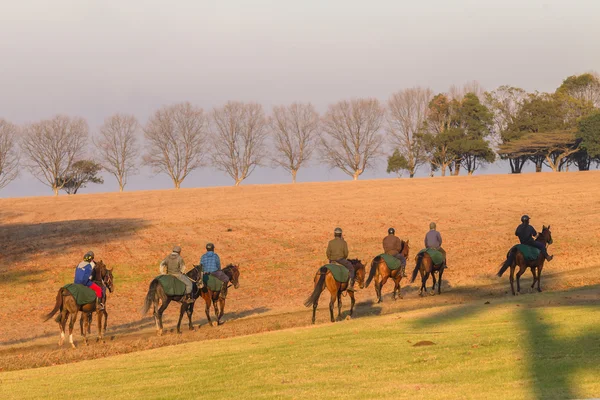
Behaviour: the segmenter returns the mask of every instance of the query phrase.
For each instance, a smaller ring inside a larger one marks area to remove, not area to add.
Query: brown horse
[[[531,288],[533,289],[536,283],[538,292],[542,292],[540,285],[541,275],[545,260],[544,256],[541,252],[536,260],[532,261],[527,261],[524,255],[519,251],[517,247],[514,247],[508,252],[506,260],[501,265],[501,267],[497,274],[500,277],[510,266],[510,283],[513,296],[520,292],[520,276],[529,268],[531,268],[533,278],[533,282]],[[537,236],[536,241],[540,242],[547,246],[553,243],[550,226],[547,227],[543,226],[542,232]],[[517,274],[517,293],[515,293],[514,284],[514,272],[517,265],[519,266],[519,271]]]
[[[181,333],[180,326],[184,313],[187,313],[189,321],[189,329],[194,330],[192,319],[194,303],[181,302],[185,295],[179,295],[173,296],[167,295],[162,285],[156,277],[150,284],[148,292],[146,296],[144,305],[142,308],[142,315],[146,314],[152,305],[153,307],[153,315],[155,319],[158,337],[162,335],[164,331],[163,329],[162,316],[164,312],[167,308],[171,301],[173,301],[181,303],[179,319],[177,325],[177,333]],[[185,274],[195,283],[198,282],[202,275],[200,266],[193,266],[195,267]],[[194,289],[192,292],[192,297],[195,301],[200,296],[201,292],[194,284]],[[158,306],[160,301],[160,307]]]
[[[436,281],[438,286],[438,294],[441,294],[442,275],[445,268],[445,263],[443,262],[437,266],[427,252],[421,252],[415,257],[416,265],[411,278],[411,283],[415,281],[418,272],[420,272],[422,283],[419,293],[421,296],[427,292],[426,287],[426,282],[431,274],[433,281],[431,296],[435,294]],[[435,272],[439,272],[439,278],[436,280]]]
[[[87,334],[90,331],[89,326],[92,318],[84,318],[85,315],[90,315],[95,311],[97,312],[98,326],[98,341],[103,341],[102,317],[108,315],[103,311],[96,311],[96,302],[83,305],[77,305],[75,299],[67,289],[61,288],[57,292],[55,308],[43,318],[45,322],[60,310],[59,318],[57,318],[61,332],[61,336],[59,342],[59,346],[62,346],[64,342],[66,325],[67,320],[70,315],[69,328],[69,340],[73,348],[76,348],[73,338],[73,329],[79,312],[83,312],[81,320],[84,320],[85,328],[82,328],[82,334],[84,338],[84,343],[88,345]],[[113,279],[112,270],[107,268],[103,262],[99,261],[94,269],[94,279],[111,292],[113,291]]]
[[[224,313],[225,303],[225,299],[220,297],[220,291],[211,291],[208,287],[204,286],[201,290],[200,296],[205,300],[205,311],[209,325],[214,327],[214,325],[210,317],[210,306],[212,302],[217,320],[217,325],[222,325],[223,323],[221,319]],[[239,277],[240,275],[239,266],[231,264],[222,270],[229,278],[235,289],[239,288]]]
[[[113,280],[112,269],[108,272],[110,272],[104,279],[101,275],[101,270],[94,268],[92,275],[92,281],[96,284],[102,288],[110,288],[109,291],[112,292],[113,284]],[[87,314],[83,313],[80,319],[80,325],[81,335],[84,336],[84,320],[83,315],[87,315],[87,333],[91,334],[92,311]],[[100,318],[104,317],[103,332],[106,333],[107,326],[108,314],[106,309],[107,307],[107,297],[104,289],[103,294],[102,302],[105,308],[101,311],[102,315],[98,317]],[[60,315],[56,321],[59,322],[60,320]],[[101,339],[98,337],[97,341]]]
[[[319,299],[323,291],[327,288],[331,294],[329,306],[331,322],[335,322],[333,309],[336,299],[338,303],[338,318],[340,318],[342,305],[341,297],[343,292],[346,290],[351,299],[350,317],[352,316],[355,303],[354,291],[347,291],[348,286],[348,282],[337,282],[328,267],[322,266],[314,277],[314,291],[308,299],[304,302],[305,307],[313,306],[312,324],[315,324],[316,311]],[[347,260],[352,263],[355,269],[355,279],[361,289],[364,287],[365,274],[365,267],[359,259]]]
[[[368,287],[371,281],[375,278],[375,287],[376,295],[378,299],[378,303],[382,303],[382,288],[390,277],[395,284],[392,297],[395,301],[397,298],[397,293],[400,298],[402,298],[400,291],[400,282],[402,279],[401,268],[394,270],[390,270],[383,258],[377,255],[372,261],[370,273],[365,286]],[[400,252],[407,260],[409,256],[409,240],[405,241],[401,241],[401,250]]]

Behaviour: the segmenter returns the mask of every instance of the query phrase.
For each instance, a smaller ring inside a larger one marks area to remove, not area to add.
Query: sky
[[[429,87],[438,93],[476,79],[487,91],[508,83],[528,90],[552,91],[568,76],[600,69],[600,53],[597,40],[600,36],[600,0],[474,0],[364,1],[178,0],[165,1],[143,0],[18,0],[0,0],[0,117],[21,125],[63,114],[86,118],[93,136],[105,118],[117,112],[134,114],[143,125],[158,107],[188,100],[208,111],[230,100],[261,102],[268,113],[272,106],[296,101],[312,103],[321,112],[338,100],[371,96],[384,101],[395,91],[417,85]],[[0,197],[52,195],[52,190],[39,182],[24,170],[18,179],[0,191]],[[191,173],[181,187],[232,185],[232,179],[209,167]],[[172,188],[169,178],[142,168],[138,175],[131,177],[127,190]],[[298,182],[350,179],[345,175],[315,162],[298,173]],[[283,183],[291,181],[284,170],[267,167],[258,169],[242,184]],[[113,177],[105,176],[105,185],[92,185],[82,191],[87,193],[117,190],[118,186]],[[377,167],[362,174],[361,179],[388,178],[383,157]],[[494,165],[479,173],[506,173],[508,166]],[[428,175],[423,168],[418,175]]]

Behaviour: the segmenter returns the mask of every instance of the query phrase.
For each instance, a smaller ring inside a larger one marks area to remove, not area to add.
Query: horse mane
[[[403,240],[401,240],[401,247],[399,253],[402,253],[406,245],[406,242]]]
[[[362,265],[362,263],[360,259],[348,259],[348,261],[354,265],[358,264]],[[363,266],[364,268],[364,265]]]

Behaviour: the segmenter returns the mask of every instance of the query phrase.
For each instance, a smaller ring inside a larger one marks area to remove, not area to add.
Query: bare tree
[[[225,172],[234,179],[236,187],[249,176],[257,166],[261,165],[263,160],[266,156],[265,140],[268,134],[266,127],[267,121],[261,104],[236,102],[231,101],[220,108],[215,108],[213,112],[214,134],[214,145],[215,151],[212,159],[215,167]]]
[[[405,158],[407,162],[408,171],[412,179],[418,167],[428,160],[417,136],[427,118],[429,108],[428,106],[433,96],[433,92],[428,88],[416,87],[408,89],[402,90],[392,95],[388,102],[388,110],[387,114],[388,132],[392,145],[399,150],[399,154]]]
[[[119,186],[120,192],[123,192],[128,176],[136,171],[136,161],[139,155],[138,142],[139,123],[135,117],[131,115],[116,114],[106,119],[100,130],[100,136],[97,141],[96,145],[99,150],[103,168],[117,179]]]
[[[355,180],[370,166],[375,158],[380,155],[380,151],[383,140],[379,132],[384,115],[384,110],[377,99],[356,99],[349,101],[342,101],[330,106],[323,119],[323,129],[325,134],[320,140],[322,159],[333,168],[339,168]]]
[[[273,116],[270,120],[270,124],[275,146],[277,152],[273,159],[275,164],[282,167],[291,173],[292,177],[292,182],[295,183],[297,171],[309,160],[314,150],[318,133],[319,121],[319,115],[311,104],[304,104],[294,103],[287,107],[280,106],[273,108]]]
[[[87,143],[88,133],[88,126],[85,120],[81,118],[71,118],[63,115],[59,115],[50,120],[46,120],[27,126],[24,131],[21,147],[27,159],[26,165],[32,174],[43,183],[52,188],[54,194],[58,195],[59,190],[69,181],[61,178],[66,176],[75,161],[81,158]]]
[[[17,126],[3,119],[0,119],[0,189],[3,188],[16,178],[18,174],[19,156],[16,145],[17,137]]]
[[[144,157],[145,163],[153,168],[155,172],[168,174],[171,178],[176,189],[179,189],[181,184],[190,173],[204,165],[205,151],[207,140],[207,118],[202,109],[193,106],[188,102],[160,108],[149,120],[144,130],[145,137],[147,141],[147,153]]]
[[[478,81],[475,80],[464,83],[462,86],[451,85],[449,89],[448,94],[449,99],[454,100],[461,101],[467,93],[471,93],[475,94],[478,98],[482,98],[484,96],[485,90]]]

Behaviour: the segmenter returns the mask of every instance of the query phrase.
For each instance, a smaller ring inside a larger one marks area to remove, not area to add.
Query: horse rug
[[[332,274],[334,278],[337,282],[346,283],[349,281],[349,273],[348,269],[344,266],[337,264],[327,264],[325,265],[324,265]]]
[[[395,257],[388,254],[382,253],[384,254],[379,255],[385,262],[389,269],[392,270],[396,270],[400,268],[401,264],[400,260]]]
[[[81,306],[82,305],[93,303],[95,302],[97,297],[95,291],[81,284],[68,284],[62,287],[68,290],[75,300],[77,305]]]
[[[516,245],[512,248],[516,247],[518,251],[520,251],[524,256],[526,261],[533,261],[537,260],[541,252],[542,251],[537,248],[532,246],[521,244]]]
[[[203,282],[205,286],[209,289],[214,292],[218,292],[221,291],[223,286],[223,282],[219,279],[209,274],[204,274],[203,278]]]
[[[431,248],[427,248],[422,250],[417,254],[420,254],[426,252],[431,258],[434,264],[435,265],[439,265],[443,263],[444,261],[444,254],[439,251],[435,249]]]
[[[184,283],[175,276],[166,274],[167,275],[161,275],[155,278],[162,285],[163,289],[168,296],[181,296],[185,295],[185,289],[186,287]]]

